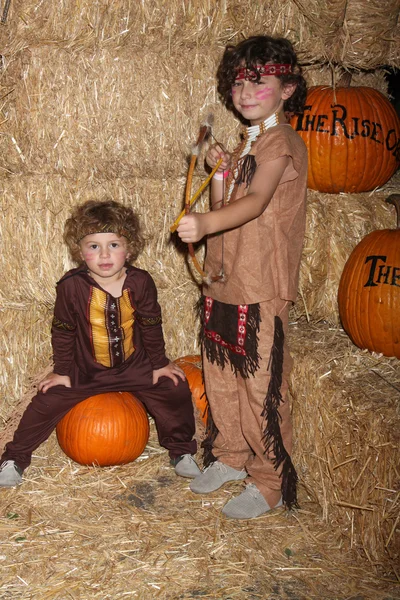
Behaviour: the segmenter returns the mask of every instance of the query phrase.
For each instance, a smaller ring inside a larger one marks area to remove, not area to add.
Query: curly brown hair
[[[257,66],[269,63],[290,64],[292,68],[291,74],[276,75],[283,85],[296,83],[296,88],[291,97],[284,101],[283,111],[291,113],[302,113],[307,91],[307,84],[302,74],[302,70],[297,61],[297,57],[291,42],[285,38],[265,36],[260,35],[251,37],[242,41],[235,46],[231,45],[226,46],[224,53],[217,71],[218,91],[222,101],[228,109],[235,111],[232,100],[231,89],[236,77],[238,67],[242,66],[256,72]],[[258,72],[256,80],[261,78]]]
[[[126,237],[128,241],[127,248],[128,246],[129,258],[128,263],[134,262],[142,250],[144,245],[144,239],[142,235],[138,216],[134,212],[131,208],[112,200],[106,200],[100,201],[94,200],[90,200],[73,208],[72,214],[65,223],[63,239],[68,247],[73,260],[79,264],[82,264],[81,251],[79,243],[81,239],[90,234],[97,233],[113,233],[117,235]]]

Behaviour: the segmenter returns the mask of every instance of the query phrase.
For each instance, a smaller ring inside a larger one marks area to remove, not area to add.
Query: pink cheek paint
[[[270,88],[266,88],[264,89],[259,91],[255,93],[255,98],[257,98],[259,100],[263,100],[268,98],[272,96],[273,94],[273,90]]]
[[[94,260],[96,256],[96,253],[94,252],[83,252],[82,254],[85,261],[85,262],[88,261]]]

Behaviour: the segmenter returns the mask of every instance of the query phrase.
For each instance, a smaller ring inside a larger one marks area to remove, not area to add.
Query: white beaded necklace
[[[279,123],[278,117],[276,113],[274,113],[260,124],[255,125],[247,128],[247,141],[245,146],[240,156],[240,158],[248,154],[250,150],[252,145],[257,138],[269,128],[275,126]]]
[[[259,136],[263,134],[268,128],[273,127],[279,124],[279,118],[277,113],[273,113],[272,115],[259,124],[247,127],[244,131],[246,142],[240,156],[233,173],[233,177],[230,183],[229,190],[227,194],[227,201],[229,202],[235,183],[239,170],[239,161],[245,156],[249,153],[252,146]]]

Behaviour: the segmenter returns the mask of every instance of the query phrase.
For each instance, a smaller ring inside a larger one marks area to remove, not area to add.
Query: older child
[[[305,225],[307,154],[304,143],[287,122],[285,113],[301,112],[306,94],[306,87],[291,43],[287,39],[256,36],[226,48],[217,73],[219,92],[227,108],[232,109],[247,126],[243,129],[240,143],[231,156],[217,144],[209,149],[206,160],[212,168],[222,156],[223,162],[213,179],[211,193],[212,211],[204,214],[190,214],[181,220],[178,233],[184,242],[195,242],[207,235],[206,271],[210,282],[203,286],[203,358],[205,385],[214,423],[218,431],[213,443],[213,454],[216,460],[191,482],[191,490],[199,494],[212,492],[228,481],[246,479],[246,489],[224,506],[223,513],[232,518],[254,518],[282,504],[289,508],[297,505],[296,490],[297,476],[290,457],[292,438],[289,401],[286,397],[291,361],[286,340],[289,309],[297,294],[299,268]]]
[[[167,448],[176,473],[184,477],[194,477],[201,473],[192,456],[196,451],[194,415],[190,392],[182,370],[166,358],[162,328],[161,310],[157,300],[157,291],[149,273],[130,265],[137,257],[143,245],[138,218],[131,209],[113,201],[89,201],[75,209],[65,225],[64,238],[73,258],[80,266],[66,273],[58,283],[52,330],[52,343],[54,355],[54,370],[39,383],[39,391],[24,413],[12,441],[7,443],[0,468],[0,486],[11,487],[22,482],[22,473],[30,463],[32,452],[48,438],[58,422],[73,406],[90,396],[108,391],[129,391],[141,400],[155,421],[160,444]]]

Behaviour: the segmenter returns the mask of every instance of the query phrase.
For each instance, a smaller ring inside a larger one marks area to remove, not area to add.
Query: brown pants
[[[196,441],[192,439],[195,432],[195,426],[191,396],[187,381],[180,381],[176,387],[170,378],[162,377],[155,386],[150,379],[152,371],[148,369],[146,376],[138,380],[129,376],[129,370],[125,374],[125,378],[121,375],[117,378],[110,376],[107,387],[103,381],[101,389],[88,385],[83,388],[56,386],[51,388],[44,394],[40,392],[33,398],[24,413],[12,440],[8,443],[0,461],[14,460],[21,469],[25,469],[30,463],[33,451],[48,438],[62,417],[78,403],[90,396],[110,391],[128,391],[133,393],[144,405],[155,421],[160,445],[168,449],[171,458],[186,454],[194,454],[196,450]]]
[[[287,398],[288,378],[291,370],[292,362],[286,342],[288,323],[289,302],[278,299],[271,301],[260,303],[261,320],[259,336],[258,350],[260,357],[260,367],[254,377],[243,378],[234,374],[229,365],[222,369],[218,366],[209,362],[205,356],[203,358],[206,395],[210,404],[213,420],[218,430],[218,434],[213,444],[213,455],[222,462],[238,470],[246,469],[249,475],[246,483],[254,483],[263,495],[271,507],[275,506],[281,497],[281,488],[280,469],[275,470],[271,454],[266,454],[262,438],[265,427],[265,420],[261,417],[270,379],[269,362],[274,334],[274,318],[277,314],[282,320],[285,337],[283,369],[281,393],[283,401],[280,406],[279,413],[282,419],[280,425],[283,443],[290,456],[292,445],[292,428],[289,402]]]

